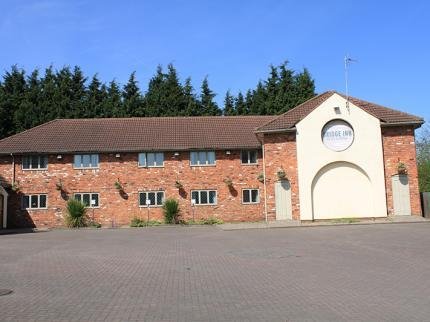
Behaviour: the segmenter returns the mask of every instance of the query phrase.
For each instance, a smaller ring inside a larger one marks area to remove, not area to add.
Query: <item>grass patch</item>
[[[151,220],[147,221],[136,217],[131,220],[130,227],[141,227],[154,226],[158,226],[162,224],[162,222],[157,220]]]
[[[183,225],[213,225],[222,224],[224,223],[222,220],[215,217],[207,217],[209,218],[204,218],[197,220],[187,220],[189,221],[182,220],[180,223]]]
[[[360,220],[357,218],[337,218],[339,219],[334,219],[333,222],[338,223],[347,223],[347,224],[359,222]]]

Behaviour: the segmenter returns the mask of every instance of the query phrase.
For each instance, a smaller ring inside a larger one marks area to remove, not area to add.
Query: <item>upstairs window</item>
[[[152,207],[159,207],[163,205],[164,199],[164,191],[157,191],[153,192],[149,191],[150,192],[140,192],[139,195],[139,206],[142,207],[147,207],[147,201],[151,202],[150,203],[149,206]]]
[[[192,151],[194,152],[190,152],[190,162],[191,166],[214,165],[215,165],[215,152],[213,151]]]
[[[144,153],[139,153],[138,159],[138,163],[139,167],[163,167],[164,165],[164,153],[162,152],[153,153],[151,152],[146,152]]]
[[[48,157],[45,155],[26,155],[28,156],[23,156],[22,161],[22,169],[27,170],[43,170],[47,169],[48,161]]]
[[[242,202],[245,204],[252,204],[259,203],[259,190],[257,189],[243,189],[242,192]]]
[[[46,209],[47,207],[47,195],[45,194],[33,194],[29,195],[26,195],[22,196],[22,209]]]
[[[257,158],[258,154],[257,150],[245,150],[241,151],[241,163],[244,164],[257,164]]]
[[[98,168],[99,166],[99,155],[97,154],[77,154],[75,155],[74,156],[74,168]]]
[[[198,205],[216,205],[217,203],[217,194],[216,190],[196,190],[191,192],[191,199],[195,200],[195,204]]]
[[[95,208],[99,207],[99,193],[75,193],[74,195],[74,199],[75,199],[82,202],[88,208]]]

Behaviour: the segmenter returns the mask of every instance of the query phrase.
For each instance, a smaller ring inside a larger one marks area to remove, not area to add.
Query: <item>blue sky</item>
[[[343,58],[346,53],[359,62],[350,65],[350,95],[410,112],[430,120],[428,104],[430,64],[430,2],[426,1],[242,1],[229,0],[207,1],[101,1],[60,0],[22,1],[1,0],[0,5],[0,70],[5,71],[14,63],[27,70],[38,67],[42,69],[51,64],[58,68],[67,65],[80,65],[88,77],[97,72],[104,82],[115,78],[123,85],[134,69],[143,87],[154,73],[157,65],[172,63],[176,66],[182,79],[191,75],[195,87],[199,87],[203,77],[208,76],[211,87],[218,95],[216,101],[221,102],[228,88],[234,93],[254,87],[259,79],[264,79],[268,74],[268,66],[288,60],[292,69],[299,70],[307,66],[315,80],[318,93],[332,89],[345,92]]]

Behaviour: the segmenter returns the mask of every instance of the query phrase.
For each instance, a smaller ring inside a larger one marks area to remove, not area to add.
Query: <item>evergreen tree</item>
[[[186,108],[183,114],[181,115],[188,116],[196,116],[201,115],[200,106],[195,94],[194,93],[194,89],[191,83],[191,78],[187,78],[183,87],[183,93],[184,93],[183,97]]]
[[[138,83],[135,77],[135,71],[130,76],[128,82],[124,87],[122,95],[123,97],[123,106],[124,104],[123,113],[125,113],[121,116],[128,117],[141,116],[145,115],[143,110],[143,106],[139,88]]]
[[[85,99],[86,93],[86,88],[85,84],[87,80],[82,71],[78,66],[75,66],[71,77],[71,84],[69,96],[70,102],[70,110],[66,113],[67,117],[74,118],[80,118],[85,117],[86,113]]]
[[[200,102],[202,110],[202,115],[213,116],[217,115],[221,115],[221,111],[217,105],[213,100],[216,95],[213,92],[209,87],[209,83],[208,82],[207,77],[203,80],[201,88],[201,95]]]
[[[14,114],[18,109],[24,98],[25,90],[26,87],[25,72],[14,65],[9,73],[7,71],[3,78],[2,89],[0,93],[0,133],[1,137],[13,134],[16,132],[14,121]]]
[[[266,97],[266,90],[262,82],[260,80],[257,85],[256,89],[252,92],[252,100],[250,109],[250,113],[254,115],[263,115],[267,114]]]
[[[123,106],[121,98],[121,93],[120,88],[117,83],[113,79],[109,84],[104,102],[103,103],[103,108],[105,117],[120,117],[124,115],[123,110]]]
[[[14,132],[20,132],[40,124],[41,122],[40,117],[42,114],[40,107],[40,97],[41,89],[38,70],[36,68],[27,79],[26,83],[25,92],[23,95],[23,99],[18,107],[14,113]]]
[[[84,106],[85,104],[85,117],[89,118],[100,117],[104,117],[105,115],[104,108],[103,104],[105,103],[106,93],[106,89],[104,85],[102,85],[96,74],[93,77],[88,87],[87,91]]]
[[[175,116],[183,114],[187,107],[183,96],[184,94],[184,90],[178,79],[177,72],[173,65],[169,63],[168,68],[168,72],[166,76],[165,82],[162,94],[163,100],[162,99],[161,109],[162,107],[161,115],[166,116]]]
[[[160,105],[162,101],[164,87],[166,76],[163,72],[161,64],[157,68],[156,73],[150,80],[148,85],[148,89],[144,98],[146,112],[146,116],[158,116],[162,115],[160,108]]]
[[[226,93],[224,101],[224,105],[223,114],[224,115],[228,116],[237,115],[234,104],[234,97],[231,95],[229,89]]]
[[[245,115],[246,113],[246,106],[244,98],[242,93],[240,92],[239,92],[237,97],[235,101],[235,107],[234,107],[237,114],[238,115]]]

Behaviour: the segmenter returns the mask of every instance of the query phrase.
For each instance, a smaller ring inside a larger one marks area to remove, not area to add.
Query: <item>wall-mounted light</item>
[[[58,154],[60,155],[57,155],[57,159],[59,160],[62,159],[62,155]]]
[[[120,158],[121,157],[120,153],[119,153],[115,154],[116,159],[117,158]]]
[[[230,149],[229,151],[228,149],[226,152],[226,155],[230,155],[231,153]]]
[[[335,109],[334,110],[336,114],[341,114],[340,108],[341,107],[337,106],[333,108]]]
[[[174,155],[175,156],[179,156],[179,152],[175,152]]]

